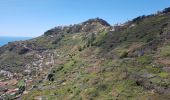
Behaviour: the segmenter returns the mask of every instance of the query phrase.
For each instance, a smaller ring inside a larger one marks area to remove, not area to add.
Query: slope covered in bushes
[[[24,75],[19,79],[27,79],[31,77],[33,78],[33,83],[25,89],[29,92],[21,97],[23,100],[32,99],[44,99],[55,100],[56,98],[60,100],[108,100],[132,100],[141,99],[143,100],[148,99],[155,100],[159,99],[168,100],[170,95],[170,61],[170,50],[169,46],[170,32],[170,14],[168,8],[162,12],[157,14],[146,16],[138,17],[133,20],[120,25],[112,26],[105,21],[99,18],[89,20],[82,23],[68,26],[57,27],[47,31],[44,35],[31,40],[19,42],[11,43],[0,48],[0,58],[1,68],[13,72],[17,72]],[[28,74],[25,70],[28,66],[28,63],[30,72]],[[22,71],[13,70],[19,68],[17,69]],[[31,88],[32,84],[34,88]]]

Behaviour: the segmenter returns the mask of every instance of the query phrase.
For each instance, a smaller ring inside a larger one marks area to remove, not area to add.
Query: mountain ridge
[[[170,95],[170,75],[169,62],[170,48],[169,43],[170,35],[170,14],[168,8],[159,13],[146,16],[141,16],[134,19],[123,24],[112,26],[102,19],[98,18],[88,20],[82,23],[63,27],[61,26],[48,30],[41,36],[30,40],[14,42],[8,44],[0,48],[0,66],[3,71],[1,71],[2,78],[6,81],[13,79],[17,79],[18,82],[24,80],[26,85],[24,91],[19,87],[21,92],[28,92],[21,96],[23,100],[30,99],[42,98],[54,100],[56,99],[64,99],[68,100],[73,99],[100,99],[104,100],[113,99],[113,100],[118,99],[123,100],[130,99],[150,99],[154,98],[159,100],[163,99],[168,100]],[[15,88],[19,86],[14,86]],[[6,74],[2,73],[6,72]]]

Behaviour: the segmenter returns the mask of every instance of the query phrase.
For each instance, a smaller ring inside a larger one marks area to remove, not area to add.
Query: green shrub
[[[152,61],[152,57],[148,55],[145,55],[137,58],[138,63],[143,64],[150,64]]]
[[[170,55],[170,46],[166,46],[162,48],[160,52],[160,55],[163,57],[169,57]]]
[[[18,94],[22,94],[25,90],[25,81],[24,80],[20,80],[18,83],[18,89],[19,87]]]
[[[94,45],[100,46],[102,43],[104,38],[106,37],[107,33],[108,32],[104,31],[98,34],[93,42]]]
[[[166,72],[162,72],[158,74],[160,75],[159,76],[162,78],[167,78],[169,74]]]
[[[124,51],[120,54],[120,58],[126,58],[128,56],[128,52]]]
[[[157,73],[161,72],[161,69],[160,68],[156,68],[150,65],[151,66],[147,65],[149,66],[145,66],[145,69],[147,69],[147,71],[153,73]]]

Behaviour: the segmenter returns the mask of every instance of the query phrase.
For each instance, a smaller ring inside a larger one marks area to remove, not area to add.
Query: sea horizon
[[[19,37],[5,36],[0,36],[0,47],[9,43],[10,42],[18,41],[31,39],[34,37]]]

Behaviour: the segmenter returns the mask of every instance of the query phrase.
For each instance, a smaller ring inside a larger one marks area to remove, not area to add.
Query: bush
[[[47,80],[48,79],[50,81],[54,81],[54,74],[48,74]]]
[[[78,51],[82,51],[84,49],[80,46],[76,47],[78,48]]]
[[[106,31],[102,31],[104,32],[99,33],[96,37],[93,42],[93,45],[99,46],[105,41],[103,41],[106,37],[107,36],[107,32]]]
[[[163,13],[167,13],[170,12],[170,7],[166,8],[163,10]]]
[[[138,63],[145,64],[149,64],[153,61],[152,60],[151,56],[147,55],[142,56],[137,58]]]
[[[137,17],[132,20],[134,22],[138,22],[145,18],[147,16],[144,15],[142,16]]]
[[[126,58],[128,56],[128,52],[125,51],[120,54],[120,58]]]
[[[19,91],[19,94],[22,94],[25,90],[25,86],[20,86],[19,89],[18,93]]]
[[[169,77],[168,76],[169,74],[165,72],[161,72],[160,74],[159,72],[159,76],[163,78]]]
[[[22,94],[25,90],[25,81],[24,80],[20,80],[18,83],[19,91],[18,89],[18,94]]]
[[[162,57],[166,57],[170,56],[170,46],[166,46],[162,48],[160,52],[160,54]]]
[[[101,91],[105,91],[107,89],[107,85],[105,84],[99,84],[97,87],[98,90]]]
[[[30,49],[24,48],[22,49],[17,53],[21,55],[26,53],[30,51],[28,50]]]

